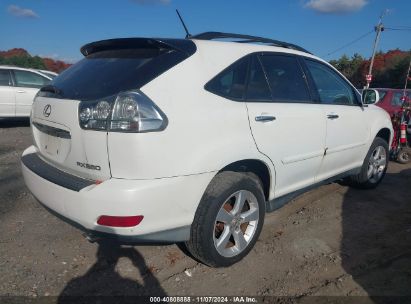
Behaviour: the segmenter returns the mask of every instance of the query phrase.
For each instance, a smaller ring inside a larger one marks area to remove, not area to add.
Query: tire
[[[388,166],[389,156],[389,152],[388,143],[383,139],[379,137],[376,137],[373,142],[365,158],[359,174],[350,177],[349,181],[350,185],[358,188],[367,189],[372,189],[378,186],[384,177]]]
[[[396,159],[398,163],[405,164],[409,163],[411,160],[411,149],[403,148],[398,154]]]
[[[254,173],[244,173],[228,171],[224,171],[215,176],[204,193],[197,210],[191,228],[191,233],[190,240],[186,243],[186,247],[193,256],[201,262],[212,267],[227,267],[239,261],[247,255],[256,242],[263,226],[265,211],[265,199],[260,179]],[[244,207],[240,208],[242,202]]]

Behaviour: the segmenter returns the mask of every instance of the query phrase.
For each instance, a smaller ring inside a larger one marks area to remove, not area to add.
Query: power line
[[[364,34],[350,42],[328,53],[324,56],[322,57],[327,57],[343,49],[348,47],[365,38],[369,35],[375,31],[373,30],[370,31]],[[383,30],[402,31],[411,31],[411,26],[407,26],[397,25],[398,26],[388,27],[383,27],[382,31]],[[381,18],[383,16],[382,14]]]
[[[364,34],[352,41],[330,52],[325,55],[324,57],[329,56],[347,47],[352,45],[368,36],[369,35],[375,31],[373,30],[370,31]]]
[[[394,28],[402,28],[411,29],[411,26],[407,26],[397,25],[393,25]]]
[[[383,29],[387,30],[400,31],[411,31],[411,28],[390,28],[386,27]]]

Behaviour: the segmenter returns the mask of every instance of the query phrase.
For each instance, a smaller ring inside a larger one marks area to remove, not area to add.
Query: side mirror
[[[379,102],[380,100],[380,96],[378,91],[374,89],[364,89],[362,92],[362,101],[364,105],[375,104]]]

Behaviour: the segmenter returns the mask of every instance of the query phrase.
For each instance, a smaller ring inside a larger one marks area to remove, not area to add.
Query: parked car
[[[41,72],[37,70],[10,66],[0,66],[0,117],[29,117],[34,98],[40,87],[49,84],[53,77],[46,71]]]
[[[404,90],[402,89],[379,88],[378,88],[375,89],[378,90],[380,96],[380,100],[376,105],[382,108],[388,112],[391,117],[395,114],[399,112],[403,103],[402,97],[404,96]],[[406,96],[410,101],[411,99],[411,90],[406,90]]]
[[[53,71],[43,70],[36,70],[39,72],[44,75],[48,76],[49,78],[53,79],[58,76],[58,73],[52,72]]]
[[[41,203],[67,221],[86,231],[91,238],[112,237],[124,242],[185,242],[188,249],[196,258],[211,266],[228,266],[242,259],[255,244],[263,225],[265,213],[275,210],[297,195],[317,185],[344,178],[357,187],[374,188],[381,182],[386,171],[393,131],[389,115],[379,107],[365,103],[375,103],[378,92],[371,90],[364,101],[350,82],[329,64],[296,45],[257,37],[213,32],[200,34],[187,39],[162,39],[140,38],[116,39],[93,42],[80,48],[85,58],[56,77],[52,84],[41,89],[35,100],[31,119],[34,142],[22,155],[22,169],[26,185]],[[239,40],[245,43],[218,41],[218,38]]]

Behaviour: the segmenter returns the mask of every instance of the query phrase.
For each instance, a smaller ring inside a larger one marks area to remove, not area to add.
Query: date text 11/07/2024
[[[170,296],[165,297],[150,297],[150,302],[153,303],[258,303],[258,299],[254,297],[242,296],[233,296],[229,297],[221,296],[181,296],[183,297],[175,296],[177,297]]]

